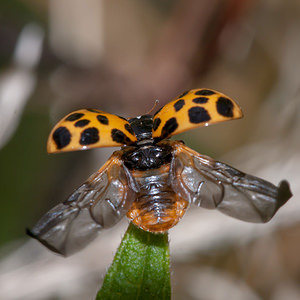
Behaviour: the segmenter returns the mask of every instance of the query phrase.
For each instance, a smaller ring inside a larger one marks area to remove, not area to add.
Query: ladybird
[[[226,95],[210,89],[193,89],[182,94],[161,108],[153,115],[148,114],[128,119],[94,109],[81,109],[71,113],[58,122],[50,134],[47,147],[48,153],[55,153],[100,147],[121,146],[120,150],[114,152],[105,164],[65,200],[46,213],[28,233],[50,249],[63,255],[69,255],[82,248],[96,237],[101,230],[113,226],[125,216],[138,227],[146,231],[157,233],[165,232],[177,224],[190,204],[209,209],[216,209],[229,216],[249,222],[268,222],[276,212],[292,195],[287,181],[281,181],[278,187],[262,179],[244,173],[219,161],[198,153],[186,146],[180,141],[169,140],[168,138],[181,132],[201,126],[240,118],[244,115],[238,104]]]

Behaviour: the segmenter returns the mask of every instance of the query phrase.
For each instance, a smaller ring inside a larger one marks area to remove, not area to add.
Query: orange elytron
[[[190,129],[215,123],[241,118],[243,114],[238,104],[225,95],[210,89],[195,89],[182,94],[164,106],[153,115],[144,115],[128,119],[94,109],[83,109],[70,113],[55,126],[50,135],[47,148],[49,153],[53,153],[101,147],[118,146],[122,147],[119,151],[115,151],[105,164],[64,201],[45,214],[29,233],[50,249],[60,254],[67,255],[79,250],[96,237],[100,230],[113,226],[126,215],[137,226],[144,230],[152,232],[164,232],[175,226],[184,214],[189,204],[211,209],[217,209],[230,216],[249,222],[266,222],[272,218],[276,212],[292,195],[287,181],[282,181],[278,187],[262,179],[247,174],[192,150],[179,141],[167,140],[171,136]]]

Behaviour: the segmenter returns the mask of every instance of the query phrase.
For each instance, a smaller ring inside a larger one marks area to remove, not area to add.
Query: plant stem
[[[169,257],[168,234],[164,233],[156,234],[144,231],[138,228],[131,223],[128,228],[123,238],[120,246],[114,258],[113,262],[106,275],[102,286],[97,295],[96,300],[132,299],[154,300],[156,299],[167,300],[171,299],[170,271],[169,264]]]

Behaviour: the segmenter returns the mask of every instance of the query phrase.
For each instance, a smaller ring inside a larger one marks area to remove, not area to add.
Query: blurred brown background
[[[75,300],[90,299],[95,295],[126,226],[127,221],[106,232],[85,250],[69,258],[60,258],[25,236],[25,227],[31,227],[49,209],[65,198],[92,173],[102,165],[114,149],[101,149],[55,155],[47,155],[45,144],[51,128],[61,117],[75,109],[89,107],[129,117],[143,114],[151,109],[156,98],[163,105],[187,89],[207,87],[223,92],[237,101],[244,110],[244,119],[194,130],[175,137],[184,140],[188,146],[251,174],[262,177],[276,184],[282,179],[289,180],[294,197],[282,208],[270,223],[264,225],[250,224],[234,220],[217,212],[190,208],[184,218],[170,233],[173,299],[201,300],[242,299],[300,300],[300,188],[300,140],[300,2],[296,0],[283,1],[277,0],[176,0],[106,0],[58,0],[40,1],[2,0],[0,5],[0,227],[0,299],[8,300],[25,299],[70,299]]]

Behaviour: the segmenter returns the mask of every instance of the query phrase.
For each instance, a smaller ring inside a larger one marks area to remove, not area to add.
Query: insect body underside
[[[165,164],[158,169],[143,171],[134,171],[132,175],[136,180],[140,188],[137,198],[127,213],[127,217],[132,220],[133,223],[144,230],[154,232],[163,232],[175,226],[184,214],[188,204],[188,202],[175,193],[170,183],[170,179],[169,174],[170,164]]]

